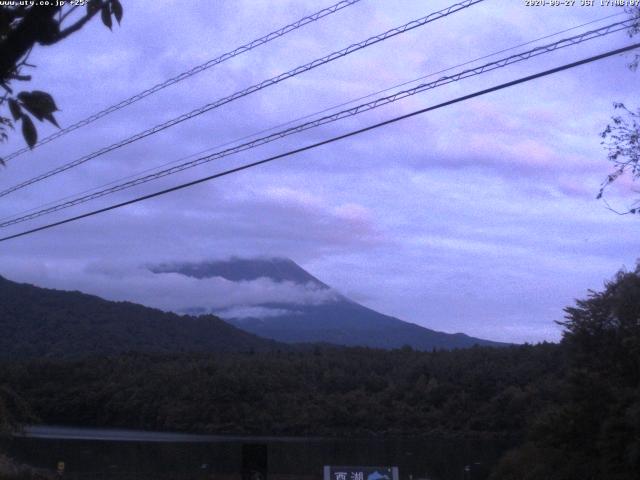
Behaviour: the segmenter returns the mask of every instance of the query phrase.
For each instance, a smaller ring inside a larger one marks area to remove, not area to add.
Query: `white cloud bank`
[[[268,278],[259,278],[254,280],[234,282],[218,277],[199,279],[189,277],[176,273],[153,273],[145,267],[109,261],[91,262],[73,271],[52,268],[43,263],[37,264],[28,272],[20,268],[13,272],[9,265],[5,265],[6,275],[11,279],[46,287],[67,290],[76,290],[96,295],[109,300],[122,301],[129,301],[164,310],[181,313],[196,308],[201,308],[209,312],[225,312],[226,317],[272,316],[276,313],[258,305],[270,303],[283,303],[295,305],[316,305],[332,301],[340,297],[335,291],[319,287],[310,283],[302,285],[287,281],[283,282],[276,282]]]

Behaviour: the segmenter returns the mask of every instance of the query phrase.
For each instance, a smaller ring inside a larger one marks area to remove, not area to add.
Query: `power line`
[[[464,1],[387,31],[381,34],[369,38],[361,42],[353,44],[343,49],[274,77],[218,100],[132,136],[61,166],[4,190],[0,192],[0,197],[4,196],[38,182],[82,164],[90,160],[146,137],[154,134],[228,103],[278,83],[302,73],[398,35],[422,26],[467,8],[485,0],[464,0]]]
[[[179,74],[163,82],[157,84],[112,106],[100,111],[50,135],[37,142],[34,148],[50,142],[73,131],[90,124],[103,117],[139,101],[146,97],[228,60],[274,40],[302,27],[332,14],[361,1],[362,0],[344,0],[310,15],[304,17],[295,22],[285,26],[266,35],[250,42]],[[10,154],[3,158],[5,162],[32,150],[28,147],[24,147]]]
[[[432,89],[501,68],[570,46],[617,32],[628,28],[633,20],[626,20],[542,46],[476,67],[459,72],[453,75],[442,77],[435,81],[419,85],[354,107],[259,138],[194,160],[141,177],[83,196],[9,220],[0,222],[0,229],[13,225],[74,206],[167,176],[216,160],[272,142],[290,135],[314,128],[365,112]]]
[[[631,45],[607,52],[578,61],[521,78],[456,98],[430,107],[425,108],[337,136],[260,160],[227,170],[192,181],[116,204],[25,231],[0,238],[0,242],[6,241],[82,219],[163,195],[235,173],[322,146],[360,134],[415,116],[497,91],[583,65],[638,48],[640,43],[636,43]]]
[[[462,67],[487,58],[525,46],[571,31],[618,16],[625,15],[625,12],[619,12],[594,20],[536,38],[520,44],[487,54],[465,62],[403,82],[333,106],[260,130],[208,148],[156,166],[116,179],[95,187],[45,203],[39,206],[23,210],[14,214],[0,218],[0,223],[13,219],[75,197],[96,191],[125,180],[132,179],[149,172],[155,171],[160,168],[175,164],[217,149],[269,132],[336,109],[392,90],[401,87]]]
[[[556,32],[504,49],[434,72],[368,94],[291,120],[216,145],[165,163],[116,179],[95,187],[90,188],[72,195],[68,195],[35,207],[31,208],[0,218],[0,223],[18,217],[75,197],[79,195],[87,194],[125,180],[131,179],[166,166],[175,164],[222,147],[236,143],[295,123],[336,109],[392,90],[422,80],[453,70],[493,56],[525,46],[571,31],[618,16],[625,15],[625,12],[619,12]]]

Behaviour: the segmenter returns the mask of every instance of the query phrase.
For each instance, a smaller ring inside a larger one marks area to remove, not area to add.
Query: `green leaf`
[[[119,24],[120,24],[123,14],[123,8],[119,0],[111,0],[111,8],[112,12],[118,23]]]
[[[22,114],[20,105],[19,104],[15,99],[9,97],[8,102],[10,111],[13,118],[16,122],[19,119]]]
[[[22,115],[22,130],[23,136],[29,147],[29,148],[33,148],[37,141],[37,132],[35,127],[30,117],[26,115]]]
[[[102,6],[101,11],[101,17],[103,24],[109,28],[110,29],[112,29],[112,25],[111,14],[108,3]]]

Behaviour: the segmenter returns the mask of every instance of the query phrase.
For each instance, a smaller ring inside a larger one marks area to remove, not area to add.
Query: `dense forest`
[[[505,347],[478,347],[449,351],[420,352],[407,348],[388,350],[319,346],[310,349],[233,352],[214,354],[170,354],[136,353],[81,358],[31,359],[0,362],[0,415],[10,415],[12,424],[30,415],[45,423],[201,432],[283,435],[405,435],[492,436],[510,437],[517,447],[507,453],[492,473],[492,478],[508,480],[635,479],[640,471],[640,266],[633,272],[621,272],[600,291],[566,309],[562,343]],[[19,413],[9,405],[23,404]]]
[[[390,351],[355,348],[317,348],[312,351],[206,355],[165,355],[136,354],[80,360],[42,360],[0,365],[0,382],[10,385],[31,404],[34,413],[46,423],[127,427],[147,429],[226,433],[322,435],[358,434],[369,435],[443,433],[450,434],[505,434],[520,433],[532,413],[545,407],[554,397],[563,363],[563,351],[554,344],[501,348],[480,347],[455,351],[420,352],[409,349]]]

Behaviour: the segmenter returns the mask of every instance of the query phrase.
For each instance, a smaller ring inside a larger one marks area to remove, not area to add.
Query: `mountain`
[[[260,336],[287,343],[310,342],[324,342],[349,346],[364,346],[380,348],[397,348],[407,345],[421,350],[463,348],[475,345],[502,346],[507,344],[471,337],[462,333],[451,334],[436,331],[377,312],[334,292],[334,295],[326,295],[323,302],[307,303],[268,302],[243,308],[239,307],[217,312],[220,316],[233,325]],[[220,277],[236,282],[241,281],[245,282],[265,278],[277,283],[287,282],[316,291],[331,291],[330,287],[313,276],[290,259],[283,258],[251,259],[232,258],[225,261],[165,264],[150,267],[154,273],[177,273],[189,277],[201,279]],[[204,305],[194,305],[190,312],[206,312],[212,310]]]
[[[182,316],[127,302],[114,302],[78,292],[63,291],[41,288],[32,285],[15,283],[0,276],[0,358],[38,357],[43,356],[57,357],[87,355],[104,355],[130,351],[171,353],[182,352],[206,352],[261,351],[279,348],[276,342],[260,338],[237,328],[212,315],[194,316]]]
[[[179,273],[186,276],[199,279],[215,277],[221,277],[231,281],[249,281],[261,278],[269,278],[276,282],[282,282],[287,281],[299,284],[311,284],[317,287],[328,289],[329,287],[303,269],[290,259],[284,258],[261,258],[249,259],[233,257],[229,260],[194,263],[170,264],[163,264],[148,267],[153,273]]]

